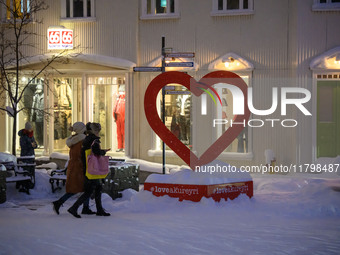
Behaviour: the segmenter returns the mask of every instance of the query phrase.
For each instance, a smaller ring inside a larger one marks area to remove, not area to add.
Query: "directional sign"
[[[192,93],[189,91],[166,91],[166,94],[171,95],[189,95]]]
[[[165,56],[167,58],[193,58],[195,57],[195,53],[191,52],[180,52],[176,53],[166,53]]]
[[[165,63],[165,67],[192,67],[194,66],[194,62],[168,62],[170,63]]]
[[[133,67],[133,71],[136,72],[161,72],[162,70],[162,68],[160,67]]]

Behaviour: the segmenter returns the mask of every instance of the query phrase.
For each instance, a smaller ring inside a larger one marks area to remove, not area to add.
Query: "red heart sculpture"
[[[159,116],[157,111],[156,102],[159,91],[165,86],[169,84],[179,84],[184,86],[196,96],[200,96],[204,91],[199,87],[202,87],[202,83],[206,85],[211,89],[214,84],[221,83],[227,83],[236,86],[242,90],[244,97],[244,115],[236,115],[233,122],[243,123],[243,121],[248,121],[250,113],[247,103],[247,86],[243,79],[236,74],[228,71],[217,71],[209,73],[202,78],[198,83],[189,75],[183,72],[171,71],[160,74],[154,78],[149,85],[146,91],[144,101],[144,106],[146,117],[151,127],[158,136],[182,159],[194,170],[196,166],[200,166],[209,163],[218,157],[234,140],[240,133],[244,129],[244,125],[236,124],[228,128],[203,154],[199,159],[187,146],[186,146],[164,125]]]

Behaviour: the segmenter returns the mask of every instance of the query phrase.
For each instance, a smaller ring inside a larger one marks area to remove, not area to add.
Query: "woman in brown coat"
[[[66,193],[58,200],[53,202],[53,208],[57,214],[59,214],[59,210],[63,203],[72,196],[77,193],[84,191],[84,183],[83,164],[81,156],[82,143],[86,136],[86,127],[84,123],[80,122],[76,122],[71,129],[76,133],[69,137],[66,142],[67,146],[70,148],[69,155],[69,162],[67,168]],[[82,214],[95,214],[89,207],[89,199],[84,201],[83,206]]]

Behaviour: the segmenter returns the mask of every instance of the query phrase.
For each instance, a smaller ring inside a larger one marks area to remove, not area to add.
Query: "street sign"
[[[165,67],[192,67],[194,66],[194,62],[168,62],[170,63],[165,63]]]
[[[133,67],[133,71],[136,72],[161,72],[162,70],[162,68],[160,67]]]
[[[169,95],[189,95],[192,93],[189,91],[166,91],[166,94]]]
[[[165,86],[164,89],[167,90],[175,90],[175,86]]]
[[[195,53],[191,52],[180,52],[176,53],[166,53],[165,56],[167,58],[193,58],[195,57]]]

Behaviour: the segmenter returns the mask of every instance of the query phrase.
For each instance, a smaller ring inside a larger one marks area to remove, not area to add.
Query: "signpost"
[[[165,56],[167,58],[193,58],[195,57],[195,53],[191,52],[179,52],[175,53],[166,53]]]
[[[170,63],[166,63],[165,66],[166,67],[192,67],[194,66],[194,62],[168,62]]]
[[[190,52],[166,53],[165,52],[165,36],[162,36],[162,47],[161,51],[162,55],[162,66],[160,67],[134,67],[133,70],[135,72],[160,72],[164,73],[165,71],[165,67],[194,67],[194,62],[171,62],[167,63],[165,62],[165,58],[194,58],[196,53]],[[171,86],[164,86],[162,89],[162,121],[165,125],[165,95],[168,94],[181,94],[184,92],[169,91]],[[163,174],[165,174],[165,144],[164,140],[162,146],[163,168]],[[191,92],[186,92],[189,93]]]
[[[162,71],[162,67],[133,67],[133,71],[136,72],[160,72]]]

